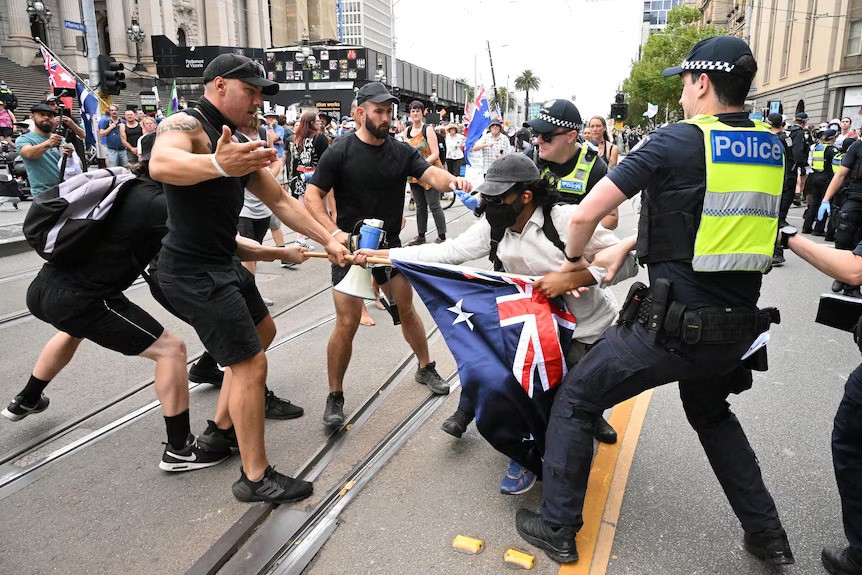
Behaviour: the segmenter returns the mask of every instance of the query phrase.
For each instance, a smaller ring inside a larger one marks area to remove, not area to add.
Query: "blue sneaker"
[[[535,474],[515,461],[510,459],[509,466],[506,474],[500,484],[500,492],[509,495],[517,495],[525,493],[533,487],[537,478]]]

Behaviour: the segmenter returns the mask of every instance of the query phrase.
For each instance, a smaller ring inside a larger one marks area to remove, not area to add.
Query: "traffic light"
[[[628,111],[628,106],[625,102],[625,95],[622,93],[617,93],[615,97],[615,103],[611,107],[611,117],[616,121],[624,121],[627,119]]]
[[[117,62],[115,58],[103,55],[99,55],[98,59],[99,75],[99,79],[102,92],[112,95],[118,95],[126,88],[124,69],[124,64]]]

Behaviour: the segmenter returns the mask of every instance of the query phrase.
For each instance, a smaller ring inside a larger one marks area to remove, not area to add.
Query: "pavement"
[[[9,203],[0,205],[0,257],[30,250],[31,248],[24,237],[22,229],[24,220],[29,209],[33,201],[23,201],[18,203],[18,209],[11,208]]]
[[[486,574],[508,572],[502,556],[509,547],[536,555],[535,573],[727,575],[775,573],[741,549],[742,532],[681,409],[675,383],[608,413],[621,435],[619,447],[598,449],[591,490],[597,513],[578,537],[582,553],[594,547],[593,559],[562,568],[517,537],[513,516],[518,507],[539,508],[542,484],[522,496],[510,497],[497,491],[508,460],[488,446],[472,426],[461,440],[441,432],[440,424],[457,406],[457,388],[340,513],[336,527],[304,572],[314,574]],[[228,488],[237,476],[238,460],[186,475],[163,474],[156,467],[165,433],[161,415],[155,410],[85,448],[40,469],[24,484],[0,492],[0,513],[4,543],[0,548],[0,574],[184,573],[249,507],[233,500]],[[829,447],[831,423],[847,375],[860,361],[851,336],[813,323],[819,294],[828,291],[831,281],[788,252],[787,264],[764,277],[761,306],[775,305],[782,310],[782,323],[772,328],[769,371],[756,375],[753,389],[729,400],[753,445],[788,532],[798,563],[782,571],[793,575],[825,573],[818,561],[822,545],[845,545]],[[332,324],[326,323],[269,352],[269,386],[306,409],[305,417],[289,422],[267,422],[267,445],[272,461],[288,474],[298,469],[330,436],[320,422],[326,393],[325,348]],[[0,418],[0,454],[6,453],[152,377],[152,364],[145,359],[123,357],[85,342],[70,365],[46,390],[52,405],[45,413],[14,423]],[[340,488],[353,467],[429,394],[413,381],[411,367],[373,414],[353,432],[316,481],[315,497],[294,507],[308,511],[331,490]],[[365,400],[411,351],[385,313],[370,307],[377,326],[359,328],[345,387],[348,413]],[[42,344],[54,333],[51,327],[31,318],[0,325],[0,371],[5,375],[0,403],[23,386]],[[258,285],[279,310],[327,285],[329,270],[325,261],[311,261],[291,271],[266,262],[259,267]],[[32,252],[0,258],[1,316],[24,308],[25,288],[41,260]],[[35,455],[0,466],[0,477],[12,467],[26,467],[39,457],[154,400],[151,386],[113,405]],[[281,337],[305,331],[333,314],[330,296],[325,292],[275,320]],[[202,349],[194,331],[158,308],[144,287],[130,289],[128,295],[186,341],[190,355]],[[214,409],[217,392],[204,385],[192,392],[192,428],[199,432]],[[454,363],[443,341],[431,336],[430,351],[444,377],[454,371]],[[450,238],[465,230],[475,219],[459,205],[446,211]],[[454,552],[450,542],[459,534],[482,538],[486,548],[476,556]],[[633,234],[636,217],[624,204],[618,236]],[[408,221],[401,238],[415,236],[414,215],[405,210]],[[417,307],[429,333],[434,325],[420,303]],[[628,290],[625,284],[611,288],[620,300]],[[802,210],[793,208],[790,222],[798,221]],[[594,528],[598,535],[590,542],[584,535]]]

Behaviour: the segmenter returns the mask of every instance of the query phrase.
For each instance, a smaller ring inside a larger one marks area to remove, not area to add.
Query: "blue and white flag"
[[[481,97],[473,112],[466,141],[464,154],[467,164],[470,164],[469,155],[474,145],[481,139],[491,122],[491,113],[487,98],[482,90]]]
[[[81,113],[86,134],[85,143],[87,147],[95,146],[96,142],[93,130],[93,119],[98,110],[98,99],[90,92],[88,88],[79,82],[76,85]]]
[[[541,462],[545,445],[545,434],[556,389],[567,372],[565,354],[571,344],[576,321],[560,298],[549,299],[533,289],[534,278],[456,266],[422,264],[393,260],[393,264],[413,286],[432,315],[457,363],[462,389],[475,410],[477,429],[493,447],[537,473],[541,473]]]

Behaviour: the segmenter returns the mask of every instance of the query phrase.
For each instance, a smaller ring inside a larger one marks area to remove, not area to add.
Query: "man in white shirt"
[[[593,266],[572,274],[557,271],[567,259],[559,238],[566,237],[569,221],[578,208],[574,205],[558,205],[559,196],[542,178],[536,165],[524,154],[510,154],[495,161],[489,168],[484,181],[477,190],[482,196],[482,218],[457,237],[440,244],[428,244],[383,250],[359,250],[354,263],[364,264],[364,256],[376,256],[408,261],[444,263],[457,265],[488,256],[498,269],[510,273],[544,276],[535,285],[538,290],[551,297],[562,295],[569,309],[578,318],[572,348],[567,353],[568,362],[575,364],[617,318],[617,301],[609,290],[601,289],[606,269]],[[508,473],[499,486],[504,494],[518,494],[529,490],[536,481],[536,473],[511,460]],[[458,411],[444,423],[443,429],[459,438],[473,417],[473,408],[462,393]],[[595,253],[621,241],[610,231],[598,225],[582,256],[591,261]],[[596,436],[606,442],[616,442],[616,433],[602,417],[596,419]],[[638,274],[634,257],[630,255],[614,281],[624,280]],[[551,216],[553,227],[544,226],[547,212]],[[492,249],[492,238],[498,241],[496,250]]]

